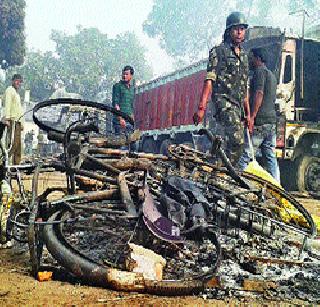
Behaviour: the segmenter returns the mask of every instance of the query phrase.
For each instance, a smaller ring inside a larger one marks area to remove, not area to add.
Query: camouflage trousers
[[[241,120],[241,112],[239,108],[235,107],[224,109],[220,109],[216,116],[215,127],[210,127],[214,133],[221,136],[223,141],[222,144],[222,148],[224,149],[227,156],[230,160],[233,165],[236,166],[242,154],[244,147],[244,133],[243,124]]]

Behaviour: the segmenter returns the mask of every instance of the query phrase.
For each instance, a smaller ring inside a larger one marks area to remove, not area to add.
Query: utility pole
[[[289,15],[294,15],[300,13],[302,13],[302,32],[301,43],[300,62],[300,99],[303,100],[304,98],[304,44],[305,26],[305,18],[306,14],[309,18],[309,16],[308,12],[304,9],[303,9],[301,10],[300,10],[289,13]]]

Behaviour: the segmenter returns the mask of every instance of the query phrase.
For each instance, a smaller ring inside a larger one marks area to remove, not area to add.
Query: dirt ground
[[[0,306],[86,306],[91,305],[98,306],[125,306],[129,305],[134,306],[207,306],[225,306],[254,305],[261,304],[266,305],[279,306],[279,302],[226,300],[222,301],[214,300],[206,300],[202,298],[194,297],[160,297],[143,294],[118,292],[105,289],[80,285],[62,281],[55,281],[39,282],[30,276],[28,258],[28,251],[23,254],[18,254],[14,249],[0,250]],[[300,199],[313,214],[320,215],[320,200],[312,200],[304,197]],[[286,303],[290,306],[290,301]],[[304,302],[294,302],[300,304]],[[283,301],[280,305],[284,305]]]
[[[207,305],[224,306],[229,305],[234,306],[238,306],[241,301],[235,300],[224,300],[226,301],[210,300],[191,296],[185,297],[163,297],[137,293],[133,293],[119,292],[100,288],[68,283],[63,281],[55,281],[39,282],[30,276],[28,268],[28,254],[18,255],[14,255],[8,250],[1,250],[0,253],[1,260],[0,265],[0,306],[94,306],[167,306],[203,306]],[[277,306],[276,301],[273,306]]]
[[[320,216],[320,199],[313,199],[306,197],[302,197],[299,195],[297,196],[300,196],[295,198],[300,201],[311,214],[318,216]]]

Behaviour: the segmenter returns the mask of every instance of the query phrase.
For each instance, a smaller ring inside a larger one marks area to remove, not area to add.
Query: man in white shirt
[[[9,136],[14,130],[14,135],[13,144],[11,144],[11,150],[8,155],[12,157],[12,164],[16,165],[20,164],[22,155],[22,150],[21,133],[23,129],[23,110],[19,93],[19,90],[23,81],[23,77],[19,74],[15,74],[12,78],[12,85],[7,88],[4,95],[4,110],[3,115],[4,119],[9,125]]]

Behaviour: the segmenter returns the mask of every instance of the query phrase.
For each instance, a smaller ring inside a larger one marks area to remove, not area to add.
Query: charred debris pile
[[[25,221],[27,225],[26,238],[29,244],[33,272],[35,276],[43,269],[42,249],[44,245],[58,264],[86,282],[121,290],[129,290],[168,295],[198,294],[206,298],[247,297],[259,297],[285,300],[300,299],[314,303],[320,303],[320,254],[315,237],[316,231],[312,218],[299,202],[283,190],[251,174],[238,174],[226,158],[218,141],[213,139],[213,154],[205,154],[184,145],[171,145],[168,149],[168,156],[131,151],[132,143],[138,140],[139,133],[106,136],[99,134],[96,117],[98,112],[109,112],[126,117],[118,111],[97,103],[66,100],[54,100],[39,104],[34,111],[34,121],[48,133],[48,137],[63,145],[63,156],[47,159],[34,166],[32,199],[20,210],[29,212]],[[77,105],[81,111],[78,120],[71,123],[63,130],[54,125],[43,122],[36,116],[38,111],[58,104]],[[57,189],[48,188],[40,193],[37,189],[37,181],[41,172],[61,172],[66,179],[66,188],[58,189],[63,195],[58,198],[50,197]],[[216,162],[218,156],[223,163]]]

